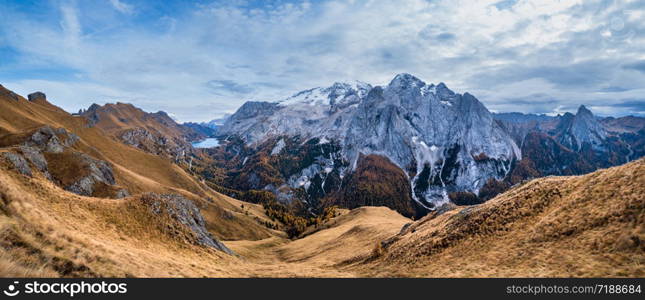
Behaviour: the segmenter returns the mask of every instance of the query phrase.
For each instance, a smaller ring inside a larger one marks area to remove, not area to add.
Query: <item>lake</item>
[[[192,145],[195,148],[212,148],[217,147],[219,146],[219,142],[217,138],[207,138],[203,140],[198,142],[193,142]]]

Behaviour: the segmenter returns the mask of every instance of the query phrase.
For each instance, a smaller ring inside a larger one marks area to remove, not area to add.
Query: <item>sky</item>
[[[641,0],[501,0],[491,0],[303,1],[255,1],[51,0],[0,0],[0,84],[23,95],[36,91],[45,92],[51,102],[73,113],[94,103],[129,102],[148,111],[164,110],[181,122],[210,120],[235,111],[244,101],[273,101],[285,98],[301,90],[347,81],[358,80],[384,86],[398,73],[410,73],[428,83],[443,83],[456,92],[473,94],[493,112],[555,113],[572,112],[582,103],[599,115],[645,115],[645,1]]]

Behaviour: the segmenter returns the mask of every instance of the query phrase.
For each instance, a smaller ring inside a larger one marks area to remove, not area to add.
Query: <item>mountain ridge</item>
[[[312,206],[335,202],[332,191],[347,188],[349,183],[345,178],[355,172],[360,155],[380,155],[400,168],[407,178],[416,211],[427,211],[451,201],[467,203],[484,201],[493,195],[521,181],[541,176],[582,174],[629,161],[644,155],[638,146],[645,138],[645,131],[641,132],[635,128],[645,128],[645,118],[623,118],[611,120],[597,117],[583,105],[576,114],[567,113],[558,116],[492,113],[470,93],[456,94],[443,83],[429,84],[410,74],[397,74],[386,86],[374,86],[364,83],[335,83],[329,87],[304,90],[284,100],[270,101],[247,101],[217,131],[222,140],[239,138],[245,143],[238,162],[230,165],[240,167],[242,173],[248,172],[254,183],[250,186],[238,177],[227,184],[234,188],[271,190],[283,201],[290,202],[303,189],[305,195],[301,200]],[[272,163],[245,165],[253,157],[278,156],[277,160],[284,159],[284,145],[288,138],[287,151],[302,152],[306,143],[332,143],[337,150],[314,158],[314,162],[300,166],[301,170],[285,169]],[[268,144],[281,151],[260,151]],[[562,169],[553,169],[548,163],[561,163]],[[625,132],[619,133],[609,130],[607,124]],[[264,175],[258,176],[255,170],[265,170]],[[527,136],[531,142],[523,149]],[[400,186],[399,180],[394,180],[393,186]],[[389,202],[390,208],[399,205]],[[524,152],[532,157],[522,157]]]
[[[413,188],[412,196],[419,205],[430,208],[449,201],[447,193],[458,190],[470,190],[476,193],[490,176],[501,178],[505,176],[514,160],[520,158],[519,148],[493,119],[489,111],[471,94],[456,94],[443,83],[428,84],[409,74],[404,73],[396,75],[386,87],[363,84],[355,88],[348,84],[337,83],[327,88],[316,88],[297,93],[285,101],[269,102],[246,102],[219,130],[218,134],[224,136],[239,135],[251,149],[258,144],[280,136],[298,137],[304,141],[316,138],[320,141],[335,140],[340,146],[340,152],[333,154],[341,157],[349,167],[333,165],[321,157],[317,169],[325,170],[330,167],[342,177],[355,169],[360,155],[376,154],[384,156],[405,171]],[[290,174],[308,182],[312,176],[326,177],[321,170],[312,174]],[[452,165],[445,166],[444,160],[452,160]],[[488,138],[489,143],[481,143]]]
[[[97,126],[91,126],[85,117],[71,115],[50,103],[45,97],[32,97],[33,102],[0,87],[0,233],[0,274],[4,276],[70,277],[313,277],[517,276],[642,277],[642,240],[644,159],[581,176],[547,177],[519,183],[486,203],[475,205],[443,204],[416,222],[397,213],[406,211],[405,204],[415,201],[399,196],[409,188],[405,172],[383,156],[372,154],[359,158],[355,172],[342,178],[330,165],[351,166],[337,154],[341,145],[335,141],[282,136],[259,144],[257,149],[248,149],[240,138],[231,137],[219,147],[197,151],[217,163],[219,154],[232,166],[239,164],[246,168],[267,173],[236,173],[250,184],[266,174],[321,171],[328,175],[309,182],[310,187],[338,187],[333,184],[315,184],[316,180],[323,182],[348,182],[340,191],[344,198],[323,198],[321,201],[348,200],[358,207],[351,210],[331,209],[307,219],[299,218],[304,228],[293,236],[274,228],[294,216],[277,214],[278,205],[260,205],[232,199],[214,191],[214,182],[182,164],[127,144]],[[58,165],[67,166],[90,159],[110,164],[115,182],[131,193],[115,199],[101,194],[84,195],[48,178],[46,170],[55,178],[59,168],[49,154],[73,153]],[[580,152],[567,149],[546,133],[533,131],[538,145],[546,138],[569,155],[579,155],[593,147],[583,146]],[[272,193],[249,191],[243,198],[253,202]],[[523,157],[518,163],[536,163]],[[34,147],[36,153],[25,151],[26,147]],[[396,208],[374,207],[362,205],[382,205]],[[392,105],[383,105],[390,110],[396,112]],[[476,154],[477,161],[488,159]]]

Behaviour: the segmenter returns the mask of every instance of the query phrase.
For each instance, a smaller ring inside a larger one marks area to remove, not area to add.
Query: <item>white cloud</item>
[[[60,23],[66,42],[76,44],[79,38],[82,33],[82,28],[77,16],[77,12],[75,7],[69,4],[65,4],[60,7],[62,18]],[[76,46],[75,44],[70,46]]]
[[[613,103],[628,96],[632,99],[645,99],[642,83],[645,79],[645,73],[621,68],[623,64],[643,59],[642,15],[623,13],[634,9],[633,4],[614,3],[607,6],[597,1],[554,1],[520,0],[504,8],[495,7],[496,1],[433,1],[413,0],[391,1],[334,1],[275,4],[257,7],[229,2],[199,5],[186,8],[187,13],[159,16],[157,21],[146,26],[118,27],[123,18],[137,18],[131,5],[115,0],[107,7],[128,15],[97,25],[92,18],[85,17],[88,8],[69,2],[60,3],[60,27],[54,27],[37,19],[29,19],[19,13],[0,24],[15,34],[9,40],[10,46],[23,54],[22,63],[62,66],[80,74],[79,78],[61,80],[42,76],[40,80],[3,80],[10,88],[12,84],[26,91],[49,88],[52,99],[67,109],[76,110],[94,101],[122,100],[153,110],[164,109],[174,113],[183,121],[206,120],[234,110],[246,100],[274,100],[307,88],[330,84],[335,81],[355,79],[378,84],[387,83],[396,73],[407,72],[432,82],[443,81],[458,92],[469,91],[495,110],[553,111],[560,105],[568,106],[581,101]],[[628,88],[629,92],[598,95],[596,90],[613,86]],[[624,23],[624,28],[610,27],[610,20],[618,16]],[[536,103],[512,105],[520,99],[529,99]],[[587,74],[588,70],[600,71],[608,75]],[[606,69],[589,67],[595,63]],[[602,32],[609,31],[611,35],[603,37]],[[568,84],[554,84],[559,80]]]

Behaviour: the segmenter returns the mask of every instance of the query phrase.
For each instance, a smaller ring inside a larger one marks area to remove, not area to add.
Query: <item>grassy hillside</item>
[[[238,256],[231,256],[186,241],[182,233],[164,230],[167,220],[155,218],[138,195],[119,200],[84,197],[69,193],[41,177],[30,178],[7,169],[5,164],[0,165],[0,192],[2,217],[0,223],[0,264],[3,276],[173,276],[296,277],[435,276],[643,276],[643,215],[642,184],[632,188],[634,180],[642,182],[645,175],[645,162],[639,161],[625,166],[604,170],[583,177],[553,177],[533,181],[499,196],[485,204],[440,211],[414,222],[385,207],[365,207],[343,212],[320,227],[311,229],[299,240],[291,240],[278,236],[253,241],[247,240],[224,241]],[[598,183],[613,182],[604,188]]]
[[[133,195],[146,192],[169,193],[178,193],[198,202],[208,223],[208,228],[220,239],[252,239],[265,238],[271,235],[271,231],[254,219],[257,218],[266,218],[260,206],[245,203],[246,209],[241,208],[242,202],[217,193],[179,167],[163,157],[153,155],[124,144],[96,126],[90,128],[86,119],[79,116],[73,116],[44,99],[35,102],[29,101],[0,86],[0,141],[6,140],[8,136],[24,135],[42,126],[47,125],[53,128],[63,128],[79,136],[80,140],[73,146],[74,150],[108,162],[113,165],[116,183],[126,188]]]

